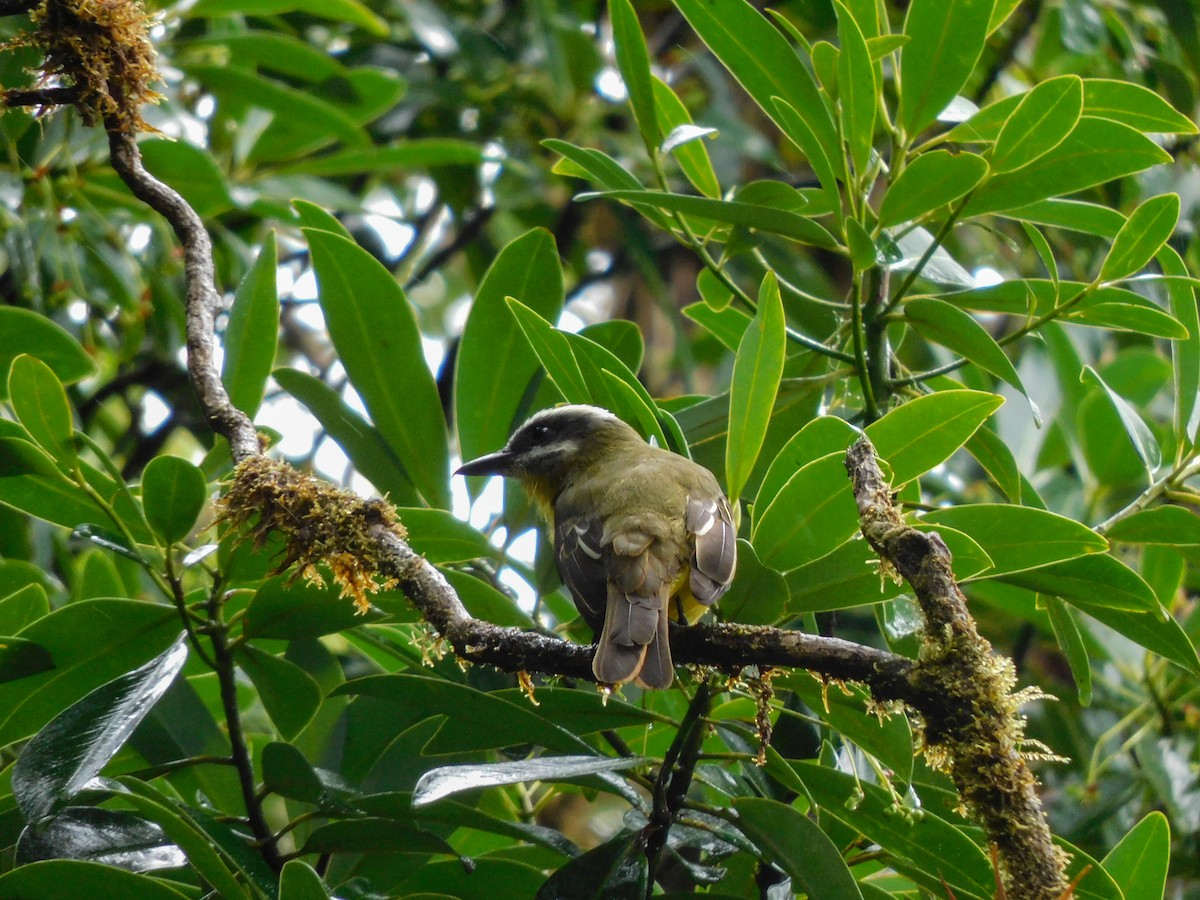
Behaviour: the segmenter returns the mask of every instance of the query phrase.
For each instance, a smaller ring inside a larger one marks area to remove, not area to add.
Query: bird
[[[551,527],[557,568],[579,611],[597,637],[592,669],[598,682],[619,688],[629,681],[643,688],[666,689],[675,679],[668,638],[668,618],[692,624],[728,590],[736,571],[736,529],[729,502],[711,472],[688,458],[646,442],[636,430],[606,408],[573,403],[538,411],[520,426],[502,449],[462,464],[455,474],[515,477]]]

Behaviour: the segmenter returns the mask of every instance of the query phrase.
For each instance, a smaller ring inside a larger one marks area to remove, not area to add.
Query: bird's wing
[[[598,518],[586,516],[566,518],[558,522],[555,531],[556,560],[559,574],[572,596],[579,611],[594,632],[601,631],[607,600],[607,574],[603,556],[602,538],[603,531]]]
[[[729,587],[736,571],[736,532],[731,511],[724,497],[718,496],[714,498],[687,498],[686,527],[695,544],[691,560],[690,585],[693,595],[698,602],[706,606],[713,604]]]

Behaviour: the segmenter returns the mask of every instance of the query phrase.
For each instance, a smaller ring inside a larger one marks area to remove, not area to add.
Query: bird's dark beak
[[[504,450],[500,450],[465,463],[457,469],[455,474],[471,476],[494,475],[507,475],[511,470],[512,455]]]

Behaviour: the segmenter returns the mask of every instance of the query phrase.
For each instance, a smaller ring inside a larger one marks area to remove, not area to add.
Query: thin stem
[[[915,265],[908,273],[892,295],[883,312],[888,313],[898,305],[938,248],[941,246],[973,195],[973,191],[969,191],[959,202],[941,226],[936,234]]]
[[[856,272],[852,289],[852,338],[857,376],[862,390],[864,402],[864,413],[868,422],[872,422],[879,418],[879,412],[874,394],[866,352],[866,340],[863,321],[863,285],[861,272]]]

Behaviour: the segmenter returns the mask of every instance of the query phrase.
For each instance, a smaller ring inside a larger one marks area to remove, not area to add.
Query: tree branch
[[[910,583],[926,620],[921,658],[908,677],[919,692],[927,758],[949,773],[970,810],[982,822],[989,841],[998,848],[1008,896],[1039,900],[1059,900],[1067,886],[1064,854],[1055,846],[1036,791],[1037,783],[1020,751],[1023,741],[1023,721],[1018,712],[1024,698],[1012,691],[1016,681],[1011,662],[994,656],[990,645],[978,632],[953,574],[950,553],[937,533],[924,533],[902,522],[869,440],[864,436],[849,449],[846,461],[860,515],[862,533],[874,549]]]

